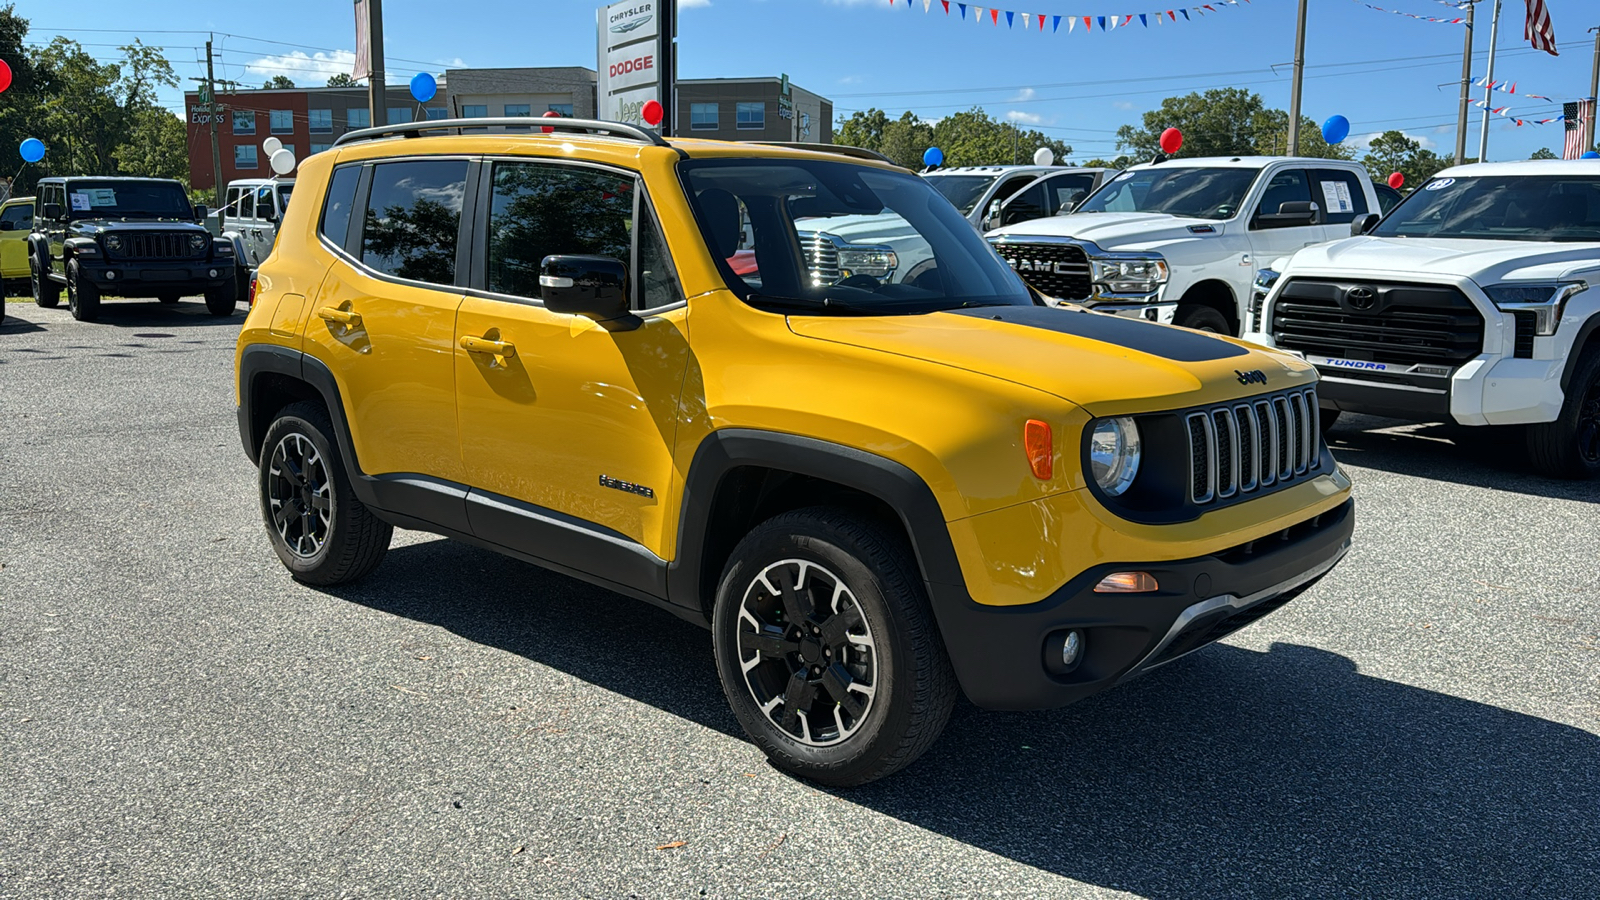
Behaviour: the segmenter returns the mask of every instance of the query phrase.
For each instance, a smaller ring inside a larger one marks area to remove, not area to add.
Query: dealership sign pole
[[[676,0],[625,0],[597,10],[598,54],[596,99],[598,118],[629,123],[641,127],[656,127],[644,118],[645,105],[656,100],[664,110],[658,128],[663,135],[672,135],[675,122],[673,97],[675,72],[674,48]]]

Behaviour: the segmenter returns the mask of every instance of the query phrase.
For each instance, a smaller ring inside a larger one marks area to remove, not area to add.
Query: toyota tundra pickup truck
[[[1600,291],[1590,290],[1600,279],[1600,160],[1474,164],[1442,171],[1380,220],[1372,214],[1357,217],[1347,239],[1294,252],[1257,274],[1264,317],[1250,340],[1301,355],[1323,374],[1319,398],[1325,428],[1343,411],[1476,426],[1515,425],[1526,430],[1527,460],[1535,470],[1558,477],[1600,478]]]
[[[992,230],[987,236],[1003,258],[1040,293],[1107,312],[1234,336],[1244,331],[1255,271],[1268,261],[1309,246],[1346,236],[1352,220],[1381,208],[1369,175],[1359,163],[1339,160],[1282,157],[1178,158],[1131,167],[1106,182],[1069,215],[1040,218]]]

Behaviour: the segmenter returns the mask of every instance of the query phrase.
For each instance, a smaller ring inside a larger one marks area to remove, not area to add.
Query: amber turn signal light
[[[1051,428],[1047,423],[1036,419],[1031,419],[1026,422],[1024,432],[1024,447],[1032,472],[1037,479],[1048,480],[1053,477],[1053,441]]]
[[[1159,586],[1155,577],[1147,572],[1118,572],[1105,577],[1094,588],[1095,593],[1142,593],[1159,591]]]

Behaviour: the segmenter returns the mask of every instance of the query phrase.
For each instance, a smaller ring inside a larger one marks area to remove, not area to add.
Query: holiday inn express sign
[[[597,10],[598,51],[597,88],[598,118],[625,122],[649,128],[642,118],[642,108],[649,100],[660,100],[660,84],[667,61],[662,51],[662,35],[671,31],[663,20],[668,15],[671,4],[658,0],[626,0]]]

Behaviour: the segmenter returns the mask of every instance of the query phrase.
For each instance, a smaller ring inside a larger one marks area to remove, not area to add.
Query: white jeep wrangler
[[[987,236],[1000,254],[1041,294],[1109,312],[1224,334],[1241,334],[1248,325],[1245,306],[1251,295],[1255,271],[1268,261],[1299,249],[1348,235],[1352,220],[1380,208],[1379,198],[1365,169],[1358,163],[1339,160],[1272,157],[1182,158],[1135,166],[1108,180],[1069,215],[1041,218],[994,230]]]
[[[1257,275],[1263,315],[1250,340],[1301,355],[1320,369],[1319,398],[1325,426],[1343,410],[1427,421],[1449,420],[1467,426],[1525,425],[1529,460],[1536,470],[1559,477],[1600,477],[1600,290],[1590,290],[1600,279],[1600,160],[1476,164],[1443,170],[1383,218],[1363,215],[1351,225],[1351,238],[1295,252]]]

